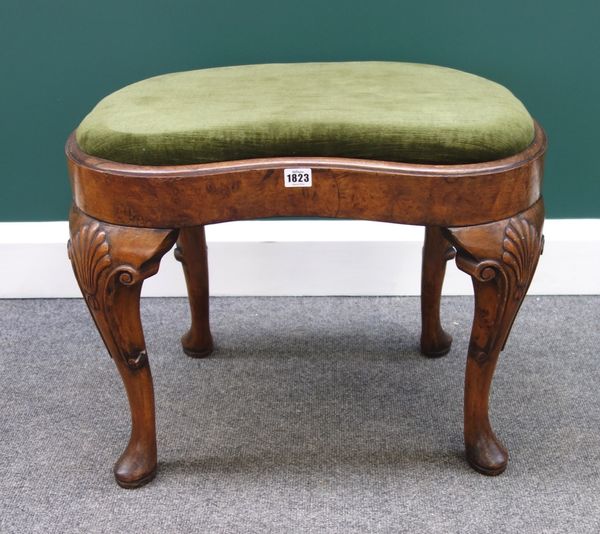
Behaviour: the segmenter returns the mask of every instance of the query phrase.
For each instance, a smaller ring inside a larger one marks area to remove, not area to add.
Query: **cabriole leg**
[[[508,219],[477,226],[448,229],[447,236],[457,249],[457,266],[472,277],[475,296],[475,311],[466,367],[464,409],[464,434],[467,460],[474,469],[484,474],[495,475],[502,473],[506,467],[509,453],[496,437],[491,427],[488,414],[490,388],[499,353],[503,348],[534,273],[543,247],[542,231],[544,216],[543,202],[541,199],[527,210]]]
[[[188,295],[191,313],[191,326],[189,330],[181,339],[184,352],[191,357],[198,358],[205,357],[211,354],[213,350],[213,343],[209,321],[209,289],[207,251],[204,226],[181,228],[175,252],[176,259],[182,263],[184,273],[188,291]]]
[[[455,251],[451,244],[447,241],[439,227],[426,227],[423,251],[421,286],[421,316],[422,320],[421,349],[422,354],[429,357],[440,357],[445,355],[449,352],[453,338],[442,329],[440,318],[440,304],[442,287],[446,268],[446,262],[454,257]]]
[[[129,444],[114,466],[114,473],[118,484],[126,488],[137,487],[151,480],[156,472],[157,460],[153,385],[140,317],[140,294],[143,280],[157,272],[161,258],[173,245],[177,237],[177,230],[162,230],[116,226],[98,221],[73,208],[70,217],[69,255],[80,288],[100,334],[121,375],[130,405],[132,426]]]

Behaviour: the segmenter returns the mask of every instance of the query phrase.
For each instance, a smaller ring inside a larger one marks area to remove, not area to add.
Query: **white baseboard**
[[[418,295],[420,291],[420,267],[423,229],[418,227],[363,221],[331,220],[266,220],[225,223],[207,227],[211,295]],[[0,298],[80,297],[66,253],[67,222],[0,223]],[[600,265],[600,219],[547,220],[544,231],[546,238],[545,249],[529,294],[600,294],[600,279],[596,274]],[[144,283],[143,296],[185,296],[185,285],[180,266],[169,252],[162,262],[160,272]],[[470,279],[449,262],[444,288],[445,295],[473,294]]]

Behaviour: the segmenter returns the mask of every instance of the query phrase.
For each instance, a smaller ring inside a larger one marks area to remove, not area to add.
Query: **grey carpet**
[[[80,300],[0,301],[0,533],[129,532],[307,532],[556,533],[600,532],[600,330],[600,297],[533,297],[527,298],[500,363],[494,384],[492,415],[496,431],[510,449],[511,461],[504,475],[492,479],[473,472],[463,460],[462,427],[462,381],[472,308],[469,297],[444,300],[444,322],[456,340],[447,358],[428,360],[418,354],[419,316],[417,298],[221,298],[212,300],[212,325],[219,351],[207,360],[185,358],[177,342],[188,321],[187,303],[181,299],[145,299],[142,308],[156,390],[160,471],[153,483],[136,491],[122,490],[115,485],[110,468],[128,440],[129,423],[125,397],[117,374]]]

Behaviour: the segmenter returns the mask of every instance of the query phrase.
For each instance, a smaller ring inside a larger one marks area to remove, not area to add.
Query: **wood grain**
[[[465,382],[464,415],[464,434],[467,459],[476,470],[489,475],[497,475],[505,470],[509,453],[496,437],[492,429],[488,414],[490,387],[499,354],[505,344],[518,311],[522,303],[536,268],[543,246],[542,232],[544,217],[543,199],[540,199],[533,207],[510,218],[480,226],[453,228],[446,231],[446,236],[457,249],[457,266],[472,277],[475,294],[475,312],[468,353]]]
[[[189,357],[200,358],[210,355],[213,350],[213,343],[209,321],[209,286],[207,250],[204,226],[181,228],[174,257],[182,263],[187,287],[191,314],[191,326],[189,330],[181,339],[183,350]]]
[[[73,207],[70,217],[70,229],[69,254],[77,281],[100,334],[121,375],[130,405],[132,426],[129,443],[114,467],[115,478],[122,487],[131,488],[144,484],[153,478],[156,470],[157,460],[155,428],[155,411],[153,385],[140,317],[139,299],[143,281],[158,271],[160,258],[174,243],[177,237],[177,230],[167,230],[128,228],[98,222]]]
[[[440,303],[443,283],[447,261],[455,257],[455,251],[451,244],[446,240],[440,227],[427,227],[425,233],[425,240],[423,250],[421,285],[421,316],[422,320],[421,343],[421,353],[429,357],[441,357],[448,353],[451,347],[452,338],[442,327],[440,317]]]
[[[490,387],[496,363],[534,273],[542,248],[543,204],[541,190],[546,137],[537,123],[535,141],[524,152],[502,160],[470,165],[422,165],[341,158],[273,158],[179,166],[135,166],[103,160],[81,152],[72,134],[66,148],[74,205],[70,219],[71,236],[69,252],[77,280],[102,337],[121,374],[129,400],[132,419],[131,440],[114,468],[117,481],[122,487],[137,487],[153,478],[157,463],[153,386],[140,319],[139,300],[142,281],[156,272],[161,258],[178,238],[176,256],[182,262],[188,289],[192,319],[190,330],[181,338],[185,353],[196,358],[208,355],[214,348],[209,324],[208,269],[204,224],[279,216],[312,216],[359,219],[426,225],[422,273],[422,321],[421,351],[428,356],[440,356],[448,352],[453,338],[441,328],[440,299],[446,262],[456,252],[457,266],[471,276],[475,290],[475,311],[466,369],[464,435],[468,462],[478,471],[492,476],[504,471],[509,454],[493,432],[488,413]],[[284,168],[310,167],[313,174],[313,188],[284,188]]]
[[[94,218],[115,224],[145,227],[179,228],[227,221],[282,216],[311,216],[361,219],[433,226],[473,225],[508,217],[528,208],[539,198],[546,141],[542,128],[536,127],[536,137],[532,145],[522,154],[494,162],[464,165],[420,165],[337,158],[276,158],[169,167],[136,166],[111,162],[83,154],[71,135],[66,148],[75,205]],[[313,171],[313,188],[287,188],[283,186],[283,169],[308,166]]]

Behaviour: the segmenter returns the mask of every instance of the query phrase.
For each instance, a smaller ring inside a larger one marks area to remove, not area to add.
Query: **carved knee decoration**
[[[73,208],[70,217],[70,238],[68,251],[79,286],[102,338],[120,373],[127,393],[131,411],[132,424],[130,440],[124,452],[116,463],[114,470],[117,481],[122,487],[136,487],[152,479],[157,468],[153,386],[140,317],[139,300],[143,280],[157,272],[161,258],[174,243],[177,237],[177,231],[125,227],[102,223]]]
[[[143,280],[157,271],[161,256],[177,241],[176,257],[183,263],[191,311],[191,329],[181,338],[184,351],[195,358],[208,355],[214,347],[209,326],[208,273],[204,227],[209,224],[277,217],[313,217],[378,221],[427,227],[423,254],[421,351],[432,358],[448,353],[452,340],[440,324],[440,297],[446,262],[456,251],[458,267],[472,276],[475,292],[475,312],[466,371],[465,406],[465,439],[468,461],[482,473],[497,474],[505,468],[508,454],[495,437],[488,419],[488,395],[497,358],[530,282],[541,249],[543,212],[541,193],[546,137],[543,130],[508,89],[458,71],[431,65],[357,63],[330,66],[337,83],[320,85],[306,73],[316,71],[312,65],[247,66],[167,75],[162,85],[146,79],[106,97],[84,120],[67,140],[66,153],[75,209],[71,213],[70,257],[80,286],[103,339],[123,378],[132,413],[131,441],[114,468],[118,483],[130,488],[149,480],[157,466],[152,382],[139,315],[139,298]],[[231,109],[224,106],[230,86],[236,99],[241,87],[252,111],[243,117],[245,131],[230,128]],[[422,97],[428,75],[440,87],[434,103]],[[145,96],[150,90],[154,96],[130,113],[132,94]],[[282,73],[296,77],[293,93],[278,81]],[[486,99],[456,98],[458,94],[485,89]],[[123,133],[122,120],[126,115],[132,121],[127,130],[135,133],[136,143]],[[402,110],[408,105],[418,111],[420,120],[416,122]],[[364,112],[354,116],[345,109],[358,103]],[[181,87],[195,98],[192,114],[188,97],[181,98]],[[374,124],[381,119],[388,143]],[[372,91],[372,74],[377,75],[378,92]],[[324,65],[317,66],[319,76],[327,75]],[[227,143],[211,143],[205,139],[227,139]],[[231,84],[232,76],[250,83]],[[163,113],[167,101],[174,113]],[[277,98],[263,99],[262,91]],[[207,124],[206,112],[216,119]],[[290,104],[282,111],[279,100]],[[315,129],[315,112],[321,119]],[[417,70],[420,85],[413,83]]]
[[[476,470],[489,475],[500,474],[506,467],[509,453],[496,437],[489,422],[488,407],[491,382],[499,353],[503,348],[536,268],[543,246],[542,228],[544,217],[543,201],[541,199],[527,210],[508,219],[482,225],[447,229],[446,236],[457,248],[456,262],[459,268],[472,277],[475,296],[475,311],[466,367],[464,409],[464,431],[467,459]]]

